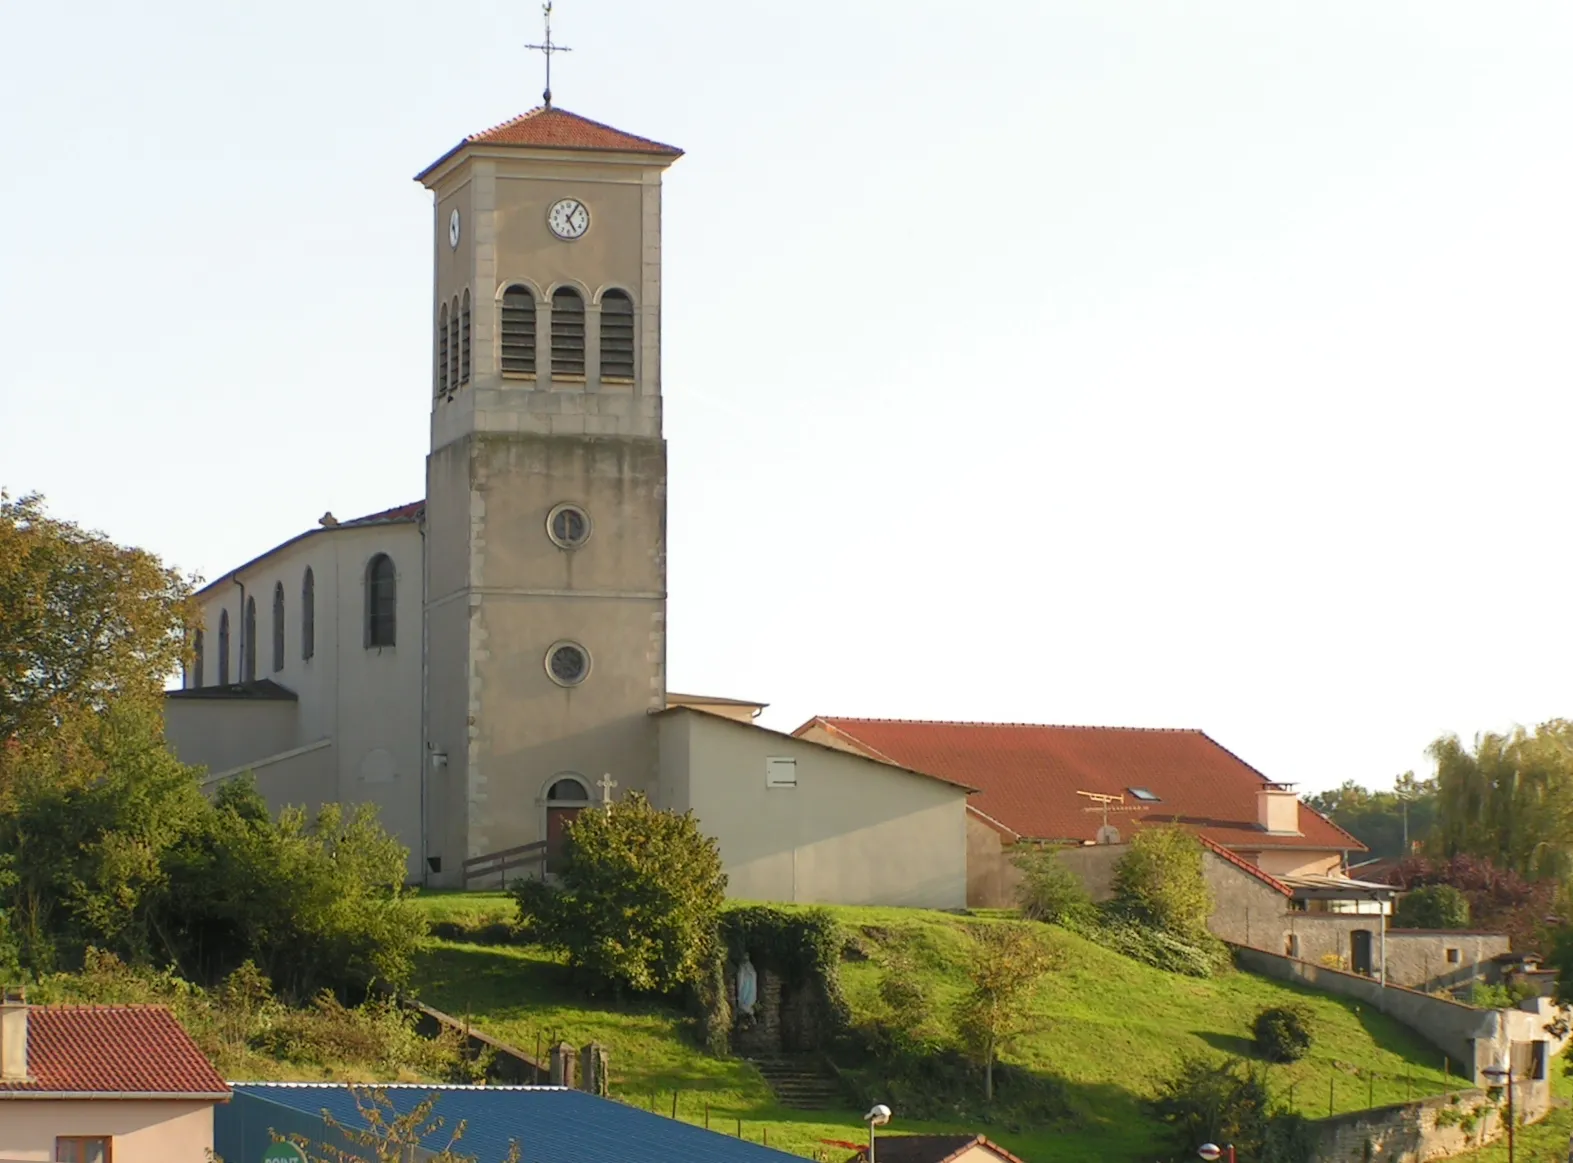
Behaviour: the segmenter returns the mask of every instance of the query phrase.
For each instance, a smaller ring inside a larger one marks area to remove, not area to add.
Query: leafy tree
[[[1436,780],[1418,780],[1411,771],[1398,776],[1392,791],[1370,790],[1351,781],[1308,798],[1307,804],[1353,835],[1369,848],[1371,857],[1403,858],[1433,833],[1437,810]]]
[[[1446,884],[1432,884],[1415,889],[1401,897],[1395,912],[1395,926],[1401,928],[1434,929],[1467,929],[1470,923],[1469,901],[1457,888]]]
[[[1387,876],[1388,882],[1409,891],[1430,885],[1448,885],[1458,890],[1468,903],[1472,923],[1479,928],[1508,934],[1516,951],[1547,950],[1550,946],[1550,928],[1558,923],[1554,915],[1559,885],[1551,881],[1528,881],[1516,873],[1496,867],[1487,858],[1460,853],[1444,860],[1416,856],[1399,863]]]
[[[157,707],[164,679],[185,659],[187,632],[194,619],[190,583],[147,551],[118,545],[103,535],[46,514],[42,498],[34,493],[15,499],[0,491],[0,740],[35,738],[74,715],[102,713],[112,704],[134,701]]]
[[[1000,925],[979,929],[974,935],[974,947],[969,968],[970,988],[961,1000],[956,1013],[957,1035],[970,1057],[984,1068],[985,1100],[991,1102],[994,1096],[994,1067],[999,1051],[1028,1028],[1032,990],[1055,963],[1051,953],[1030,930],[1016,925]]]
[[[1316,1137],[1300,1115],[1274,1108],[1264,1073],[1238,1060],[1215,1061],[1200,1057],[1183,1057],[1175,1075],[1160,1085],[1158,1096],[1150,1105],[1158,1118],[1170,1126],[1178,1148],[1190,1158],[1203,1143],[1233,1144],[1240,1160],[1257,1160],[1263,1163],[1307,1163],[1313,1156]]]
[[[1308,1052],[1312,1041],[1310,1030],[1311,1012],[1303,1006],[1267,1007],[1259,1012],[1253,1024],[1253,1038],[1258,1051],[1269,1061],[1287,1063],[1299,1060]]]
[[[352,1145],[347,1148],[325,1143],[315,1143],[308,1137],[295,1134],[275,1137],[275,1141],[289,1141],[300,1147],[311,1163],[407,1163],[418,1156],[430,1163],[475,1163],[475,1157],[458,1153],[455,1148],[467,1128],[463,1120],[447,1134],[444,1146],[433,1151],[427,1141],[442,1132],[446,1121],[433,1113],[440,1096],[436,1091],[401,1115],[384,1089],[356,1086],[351,1088],[364,1129],[340,1123],[324,1110],[324,1125]],[[521,1156],[519,1143],[513,1140],[502,1163],[519,1163]]]
[[[1052,848],[1029,847],[1013,855],[1013,863],[1022,875],[1017,892],[1017,900],[1023,916],[1032,920],[1054,923],[1073,923],[1090,919],[1094,910],[1090,896],[1081,879],[1058,858],[1057,850]]]
[[[1573,871],[1573,722],[1554,719],[1529,731],[1519,728],[1507,734],[1485,733],[1477,736],[1472,751],[1451,735],[1437,739],[1428,750],[1437,764],[1439,856],[1469,854],[1483,857],[1499,868],[1515,872],[1526,878],[1566,880]]]
[[[521,926],[531,940],[565,954],[569,965],[592,988],[668,993],[686,986],[700,987],[718,949],[718,925],[726,882],[716,841],[702,834],[692,813],[679,814],[658,810],[641,794],[635,793],[605,810],[585,810],[569,826],[559,887],[532,880],[520,882],[515,891]]]
[[[1213,907],[1212,894],[1204,879],[1202,847],[1195,837],[1184,829],[1170,825],[1144,827],[1136,832],[1128,850],[1115,865],[1114,896],[1116,906],[1149,924],[1182,936],[1206,934],[1206,924]]]

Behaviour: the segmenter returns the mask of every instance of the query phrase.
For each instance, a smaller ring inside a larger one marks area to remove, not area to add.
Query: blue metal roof
[[[485,1163],[501,1163],[514,1139],[520,1143],[522,1163],[782,1163],[799,1157],[590,1094],[560,1087],[480,1087],[418,1084],[371,1084],[369,1088],[384,1094],[401,1115],[435,1093],[437,1097],[432,1115],[444,1119],[444,1128],[421,1144],[435,1151],[447,1145],[452,1130],[461,1120],[468,1124],[455,1150]],[[364,1128],[352,1089],[344,1084],[308,1083],[231,1083],[234,1099],[215,1109],[215,1150],[228,1163],[258,1163],[270,1140],[269,1130],[314,1136],[320,1126],[324,1109],[345,1126]]]

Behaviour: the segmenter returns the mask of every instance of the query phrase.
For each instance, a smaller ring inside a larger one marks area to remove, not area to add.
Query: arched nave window
[[[377,554],[369,561],[366,572],[366,647],[392,647],[395,643],[396,619],[396,582],[394,566],[387,554]]]
[[[219,627],[219,685],[228,686],[230,679],[230,618],[226,608],[221,613]]]
[[[254,682],[256,677],[256,604],[254,596],[248,596],[246,602],[241,645],[242,673],[241,678],[242,682]]]
[[[302,587],[302,659],[309,660],[313,657],[315,641],[315,613],[314,572],[309,566],[303,574]]]
[[[204,633],[200,628],[194,631],[193,642],[193,663],[192,670],[193,686],[200,689],[204,683],[204,656],[205,638]]]
[[[276,582],[273,598],[272,621],[272,669],[275,674],[283,670],[285,658],[285,597],[282,582]]]

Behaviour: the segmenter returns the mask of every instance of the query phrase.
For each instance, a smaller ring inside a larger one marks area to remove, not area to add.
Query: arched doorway
[[[546,872],[551,873],[559,872],[565,845],[566,828],[590,803],[587,786],[579,776],[572,774],[560,774],[553,777],[546,793]]]

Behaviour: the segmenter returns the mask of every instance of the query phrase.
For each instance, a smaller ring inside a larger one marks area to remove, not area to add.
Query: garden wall
[[[1415,1163],[1452,1156],[1496,1140],[1506,1132],[1505,1100],[1499,1097],[1494,1103],[1482,1089],[1466,1091],[1339,1116],[1317,1122],[1320,1138],[1315,1157],[1318,1163],[1366,1163],[1377,1158],[1385,1163]],[[1549,1110],[1549,1099],[1527,1110],[1518,1086],[1515,1090],[1515,1117],[1521,1124],[1539,1121]]]

